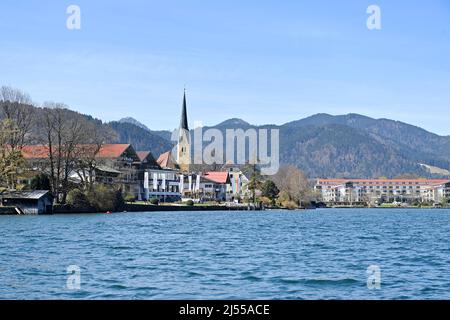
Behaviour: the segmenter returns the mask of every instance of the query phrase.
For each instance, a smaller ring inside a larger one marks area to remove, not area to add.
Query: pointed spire
[[[180,129],[189,130],[188,125],[187,115],[186,98],[186,89],[184,89],[183,103],[182,110],[180,125]]]

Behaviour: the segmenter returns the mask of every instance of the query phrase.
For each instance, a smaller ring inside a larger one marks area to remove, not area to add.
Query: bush
[[[125,201],[121,191],[117,190],[112,187],[104,185],[96,185],[89,191],[83,191],[79,189],[74,189],[70,191],[67,196],[67,204],[71,207],[75,209],[84,209],[95,210],[99,212],[112,211],[120,211],[124,209]]]
[[[135,195],[131,194],[132,193],[127,193],[124,198],[124,201],[127,202],[135,202],[136,200],[136,199]]]
[[[291,199],[289,195],[286,191],[281,191],[277,200],[278,205],[283,206],[285,206],[282,204],[287,202],[292,200]]]
[[[153,198],[148,201],[153,205],[159,205],[159,199],[157,198]]]
[[[188,200],[187,202],[186,200],[186,205],[189,206],[193,206],[194,204],[193,200]]]
[[[85,193],[79,189],[74,189],[70,191],[69,192],[67,196],[67,204],[74,208],[85,209],[91,208],[91,205],[89,200]]]
[[[282,207],[286,208],[287,209],[294,209],[298,208],[297,202],[296,204],[295,202],[291,200],[287,200],[282,203]]]
[[[269,206],[273,205],[273,201],[267,197],[262,197],[259,199],[261,203],[265,206]]]

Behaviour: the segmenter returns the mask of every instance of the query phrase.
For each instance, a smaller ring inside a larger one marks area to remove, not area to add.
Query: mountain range
[[[388,119],[375,119],[357,114],[351,114],[335,116],[321,113],[299,120],[294,121],[281,125],[266,125],[258,126],[252,125],[240,119],[233,118],[211,127],[223,131],[227,128],[241,128],[245,130],[251,128],[276,128],[280,130],[280,164],[292,164],[303,170],[311,177],[332,177],[361,178],[410,176],[433,177],[450,176],[450,136],[440,136],[413,125]],[[152,131],[147,128],[147,132],[159,137],[159,145],[154,145],[148,140],[150,150],[159,150],[161,145],[170,146],[170,131]],[[130,120],[122,119],[120,123],[127,123],[131,124]],[[133,119],[134,126],[145,127],[140,125]],[[121,128],[114,128],[121,133]]]
[[[203,129],[216,128],[223,132],[227,129],[271,128],[280,129],[280,164],[291,164],[303,170],[309,177],[366,178],[410,176],[431,177],[450,177],[450,136],[440,136],[413,125],[388,119],[375,119],[357,114],[337,115],[318,114],[281,125],[265,125],[257,126],[236,118],[230,119],[211,127]],[[65,110],[70,117],[82,117],[96,126],[100,126],[108,132],[108,143],[131,143],[137,151],[149,150],[156,157],[172,148],[171,131],[167,130],[154,131],[133,118],[125,118],[118,121],[106,122],[69,110]],[[27,105],[27,111],[36,119],[40,119],[43,108]],[[41,133],[38,120],[30,133],[30,137],[38,137]],[[38,139],[30,139],[32,143],[39,143]]]

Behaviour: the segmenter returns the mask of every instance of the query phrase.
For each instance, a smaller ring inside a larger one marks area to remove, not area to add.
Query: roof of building
[[[138,151],[136,153],[139,159],[140,163],[146,167],[146,169],[151,169],[149,168],[158,169],[162,168],[159,165],[153,155],[150,151]]]
[[[37,190],[33,191],[16,191],[6,192],[0,195],[4,199],[26,199],[37,200],[47,195],[51,196],[50,191],[46,190]]]
[[[189,130],[188,126],[187,113],[186,98],[186,94],[184,91],[183,100],[182,111],[180,123],[180,129],[187,130]]]
[[[121,171],[119,171],[113,168],[107,166],[101,165],[97,165],[95,169],[102,172],[116,174],[121,174]]]
[[[136,152],[140,160],[143,161],[152,153],[149,151],[138,151]]]
[[[229,173],[227,172],[220,172],[214,171],[216,172],[207,172],[202,176],[205,178],[216,183],[223,184],[229,183]]]
[[[384,184],[420,184],[422,185],[441,184],[450,182],[450,179],[318,179],[317,184],[341,184],[349,182],[357,183],[361,183]]]
[[[105,144],[101,146],[101,147],[96,157],[103,158],[118,158],[132,145],[128,144]],[[26,159],[46,159],[49,155],[49,147],[45,145],[30,145],[22,147],[22,151],[23,157]]]
[[[101,158],[116,158],[121,156],[131,145],[129,144],[105,144],[103,145],[102,145],[100,150],[97,156]]]
[[[27,145],[22,148],[22,154],[25,159],[36,159],[47,158],[49,155],[49,150],[48,146],[40,145]]]
[[[164,169],[175,169],[176,167],[176,165],[172,157],[172,153],[171,151],[167,151],[159,156],[159,157],[156,161],[159,166]]]

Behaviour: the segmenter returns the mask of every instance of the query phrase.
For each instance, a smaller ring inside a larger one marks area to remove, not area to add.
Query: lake
[[[167,212],[37,216],[0,216],[0,299],[450,299],[450,210],[424,209],[321,209],[308,211],[217,212]],[[380,289],[369,289],[367,285],[367,268],[372,265],[379,266],[381,273]],[[67,288],[67,268],[72,265],[80,267],[80,290]]]

